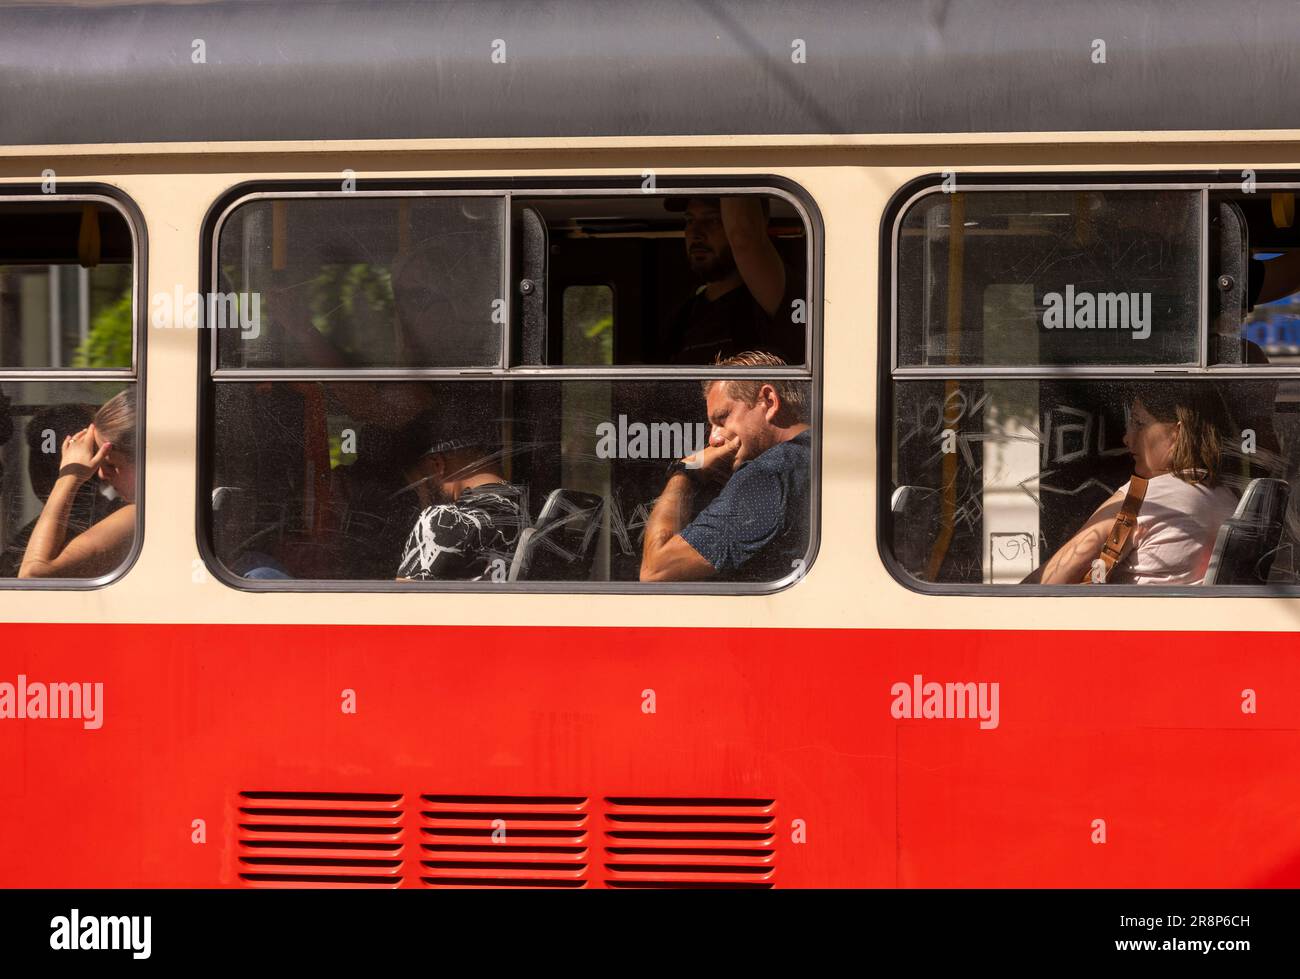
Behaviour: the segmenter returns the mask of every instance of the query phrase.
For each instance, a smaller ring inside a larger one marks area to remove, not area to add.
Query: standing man
[[[643,540],[642,581],[687,581],[714,578],[762,582],[781,580],[805,557],[809,538],[811,435],[808,419],[808,384],[800,381],[714,380],[704,383],[708,419],[714,429],[709,446],[696,455],[672,464],[668,480],[648,519]],[[779,367],[786,364],[770,353],[749,351],[720,362],[718,366]],[[694,493],[705,481],[724,484],[720,494],[687,524]]]
[[[803,298],[803,281],[783,261],[767,232],[770,203],[766,197],[745,195],[725,197],[694,197],[685,201],[685,242],[688,264],[704,284],[679,308],[667,324],[659,362],[675,364],[709,364],[747,350],[765,350],[781,356],[787,363],[804,363],[804,323],[794,322],[794,300]],[[669,210],[679,210],[682,198],[668,199]]]

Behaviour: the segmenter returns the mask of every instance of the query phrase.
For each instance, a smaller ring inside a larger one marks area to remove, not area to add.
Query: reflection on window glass
[[[799,571],[809,549],[811,431],[808,427],[810,384],[802,381],[737,381],[711,386],[707,399],[701,383],[615,380],[515,381],[221,383],[215,386],[215,458],[211,526],[215,555],[235,576],[264,581],[314,579],[386,581],[573,582],[704,581],[777,582]],[[669,474],[669,464],[689,456],[700,463]]]
[[[108,205],[86,202],[0,202],[0,368],[18,369],[77,368],[130,368],[132,364],[132,244],[129,226],[120,213]]]
[[[1200,244],[1198,195],[1192,191],[1017,191],[938,193],[923,197],[904,214],[898,234],[897,346],[899,366],[1169,365],[1198,363],[1199,254]]]
[[[96,578],[116,570],[128,556],[136,535],[136,429],[134,385],[56,381],[26,381],[0,384],[0,542],[0,578]]]
[[[500,364],[505,313],[501,263],[504,229],[503,200],[491,197],[347,198],[256,200],[238,206],[222,225],[219,242],[220,293],[235,311],[215,321],[220,367],[365,368],[492,366]]]
[[[1265,380],[1186,381],[1155,379],[1149,381],[964,379],[897,381],[893,388],[891,517],[893,558],[911,578],[924,582],[972,584],[1074,584],[1096,579],[1102,546],[1123,507],[1135,474],[1147,480],[1134,531],[1114,567],[1100,573],[1106,584],[1217,585],[1300,582],[1295,546],[1300,530],[1287,487],[1300,461],[1300,390],[1296,383]]]
[[[568,365],[608,365],[613,363],[614,310],[613,305],[613,290],[607,285],[576,285],[565,288],[563,296],[564,363]]]
[[[1241,362],[1253,365],[1295,366],[1300,363],[1300,292],[1253,307],[1244,323],[1243,338],[1247,347],[1247,355]]]
[[[1246,194],[1236,190],[1210,193],[1210,221],[1213,269],[1211,299],[1210,363],[1220,365],[1259,367],[1282,367],[1300,364],[1300,254],[1294,221],[1279,220],[1286,212],[1282,204],[1294,202],[1294,192],[1274,191]]]

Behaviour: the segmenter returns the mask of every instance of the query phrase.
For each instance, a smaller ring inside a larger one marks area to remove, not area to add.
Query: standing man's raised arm
[[[721,197],[720,206],[723,225],[736,267],[747,289],[769,316],[776,317],[786,289],[786,268],[767,232],[767,219],[763,212],[760,198],[754,195]]]

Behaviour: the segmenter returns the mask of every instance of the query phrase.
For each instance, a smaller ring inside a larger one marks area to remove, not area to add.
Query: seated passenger
[[[59,472],[27,544],[19,571],[19,578],[95,578],[116,569],[124,561],[134,540],[136,519],[135,428],[135,393],[129,388],[103,404],[88,427],[64,438]],[[127,504],[71,538],[67,538],[74,503],[80,488],[97,473]]]
[[[676,311],[666,326],[659,362],[677,364],[710,364],[743,351],[761,349],[778,353],[787,363],[804,363],[804,324],[793,321],[793,300],[803,298],[803,279],[785,264],[767,233],[769,201],[752,194],[720,198],[690,198],[686,203],[685,247],[690,268],[705,283]],[[675,210],[682,198],[670,199],[668,207]]]
[[[43,507],[58,478],[60,465],[58,453],[45,448],[57,448],[62,442],[61,436],[74,433],[88,426],[93,419],[97,407],[88,404],[70,403],[50,406],[33,414],[26,424],[27,475],[32,492]],[[68,532],[76,535],[88,528],[95,519],[118,507],[122,501],[108,501],[100,495],[92,483],[84,483],[69,510]],[[12,535],[0,556],[0,578],[17,577],[31,535],[39,518],[39,514]]]
[[[1107,583],[1156,584],[1196,584],[1203,580],[1220,525],[1233,514],[1237,501],[1233,492],[1220,483],[1220,443],[1228,429],[1226,409],[1215,391],[1186,382],[1172,381],[1146,386],[1132,398],[1124,443],[1134,458],[1134,473],[1150,481],[1137,514],[1136,526],[1106,579]],[[1071,584],[1083,582],[1092,569],[1128,494],[1131,483],[1125,483],[1089,517],[1082,528],[1025,582],[1041,579],[1042,584]]]
[[[412,423],[404,439],[403,469],[408,486],[416,491],[422,508],[403,548],[397,573],[398,580],[505,580],[521,533],[528,524],[525,488],[508,483],[501,471],[498,437],[490,431],[491,426],[462,419],[452,424],[425,416]]]
[[[796,381],[720,380],[704,382],[708,419],[713,429],[708,448],[671,465],[669,478],[646,523],[640,579],[644,581],[690,581],[717,577],[725,580],[776,581],[787,576],[807,554],[809,522],[811,440],[805,384]],[[751,351],[720,361],[719,366],[770,367],[786,366],[780,358],[768,353]],[[689,523],[685,522],[696,490],[706,481],[725,484],[716,497]]]

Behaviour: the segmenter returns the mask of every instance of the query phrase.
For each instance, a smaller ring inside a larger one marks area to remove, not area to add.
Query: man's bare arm
[[[640,575],[640,581],[680,581],[699,580],[712,577],[716,572],[712,565],[690,546],[680,534],[683,524],[683,517],[693,496],[693,487],[689,477],[682,472],[671,477],[655,504],[646,524],[643,545],[643,558]]]
[[[720,204],[723,225],[737,268],[746,287],[769,316],[777,316],[786,288],[785,266],[767,232],[767,221],[763,213],[759,197],[754,196],[722,197]]]

